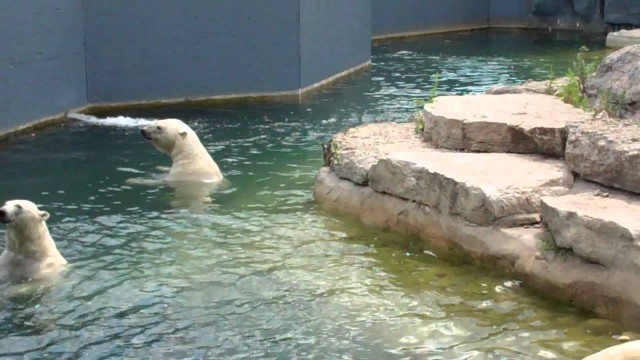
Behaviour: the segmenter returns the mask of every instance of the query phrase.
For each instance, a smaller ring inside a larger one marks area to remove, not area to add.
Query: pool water
[[[583,38],[573,33],[506,31],[476,31],[373,44],[372,68],[296,104],[229,105],[205,108],[173,107],[116,114],[150,118],[178,117],[191,124],[230,182],[230,186],[213,196],[213,205],[200,212],[171,207],[172,189],[128,185],[125,179],[158,173],[154,168],[171,162],[146,142],[135,128],[97,126],[76,122],[0,144],[0,194],[2,199],[26,198],[36,202],[53,215],[48,222],[51,233],[71,266],[54,286],[4,286],[0,300],[0,355],[7,357],[51,358],[203,358],[236,359],[270,358],[383,359],[575,359],[615,343],[612,337],[624,330],[593,320],[590,315],[530,292],[518,279],[431,251],[411,238],[360,225],[357,221],[321,211],[314,203],[311,192],[315,173],[323,165],[320,144],[341,129],[375,121],[404,121],[431,92],[433,75],[439,73],[439,94],[479,92],[494,84],[546,79],[551,68],[560,73],[568,67],[581,45],[602,50],[603,39]]]

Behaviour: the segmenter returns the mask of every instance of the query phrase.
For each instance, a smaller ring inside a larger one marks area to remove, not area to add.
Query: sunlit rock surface
[[[585,112],[563,102],[554,96],[538,94],[525,94],[483,95],[445,96],[436,98],[434,102],[424,107],[424,138],[440,148],[485,152],[504,152],[546,155],[556,157],[563,157],[567,124],[585,121],[589,117]]]

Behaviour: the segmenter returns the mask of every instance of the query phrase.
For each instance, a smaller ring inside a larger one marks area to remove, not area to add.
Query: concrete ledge
[[[372,40],[374,42],[383,40],[392,39],[421,36],[451,32],[471,31],[470,30],[486,29],[490,27],[485,23],[481,24],[466,24],[450,26],[436,27],[428,29],[422,30],[393,33],[372,36]]]
[[[65,115],[69,112],[97,115],[104,113],[122,111],[130,109],[153,108],[178,105],[191,106],[197,105],[204,106],[212,106],[231,103],[287,102],[298,103],[304,98],[310,96],[315,92],[324,89],[349,76],[368,70],[371,65],[371,60],[363,63],[318,82],[297,90],[273,92],[251,93],[232,94],[189,98],[175,98],[156,100],[90,104],[80,108],[70,109],[66,112],[60,113],[33,121],[22,126],[0,133],[0,141],[63,123],[69,120]]]
[[[525,228],[502,229],[494,227],[472,226],[459,217],[443,213],[431,207],[377,192],[370,187],[358,185],[337,177],[327,166],[318,172],[314,186],[314,198],[319,205],[329,211],[358,218],[363,223],[417,236],[424,241],[425,246],[438,251],[462,254],[489,268],[502,270],[513,274],[524,281],[525,285],[560,300],[568,301],[581,308],[593,311],[599,316],[615,320],[630,328],[640,328],[640,294],[635,287],[628,285],[640,282],[638,273],[605,268],[600,265],[589,263],[571,253],[543,252],[549,234],[545,229]]]

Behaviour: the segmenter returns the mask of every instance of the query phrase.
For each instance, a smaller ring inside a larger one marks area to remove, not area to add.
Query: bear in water
[[[176,198],[173,203],[177,207],[199,208],[204,204],[212,202],[209,195],[226,183],[219,168],[199,139],[197,135],[187,124],[177,119],[156,120],[153,124],[141,128],[141,135],[148,140],[161,152],[171,156],[172,164],[169,169],[158,167],[163,170],[168,170],[168,174],[163,179],[142,179],[136,178],[127,180],[129,183],[147,185],[158,185],[167,184],[174,188]]]
[[[200,141],[197,135],[190,127],[180,120],[176,119],[157,120],[154,124],[147,126],[141,129],[141,133],[144,138],[148,140],[160,151],[170,156],[172,160],[172,165],[166,178],[169,181],[195,181],[218,182],[222,180],[223,176],[220,171],[218,166]]]
[[[0,256],[0,279],[12,282],[20,282],[33,279],[40,279],[59,272],[67,262],[60,253],[50,235],[46,222],[50,215],[45,211],[40,211],[34,203],[26,200],[12,200],[6,202],[0,209],[0,222],[6,224],[6,243],[4,251]]]

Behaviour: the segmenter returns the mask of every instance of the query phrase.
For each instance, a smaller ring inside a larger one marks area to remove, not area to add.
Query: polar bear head
[[[49,218],[49,213],[41,210],[32,202],[25,200],[12,200],[6,202],[0,209],[0,222],[7,224],[6,235],[6,246],[0,257],[0,278],[19,282],[29,279],[36,279],[51,274],[57,273],[67,263],[58,250],[48,230],[46,222]]]
[[[6,224],[10,227],[20,228],[27,227],[33,227],[35,223],[36,225],[49,219],[50,215],[48,212],[39,210],[33,202],[26,200],[12,200],[6,202],[0,209],[0,222]]]
[[[142,136],[148,140],[160,151],[170,156],[175,149],[186,142],[193,143],[196,139],[199,144],[197,136],[193,130],[185,123],[178,119],[166,119],[154,121],[156,122],[141,129]]]

